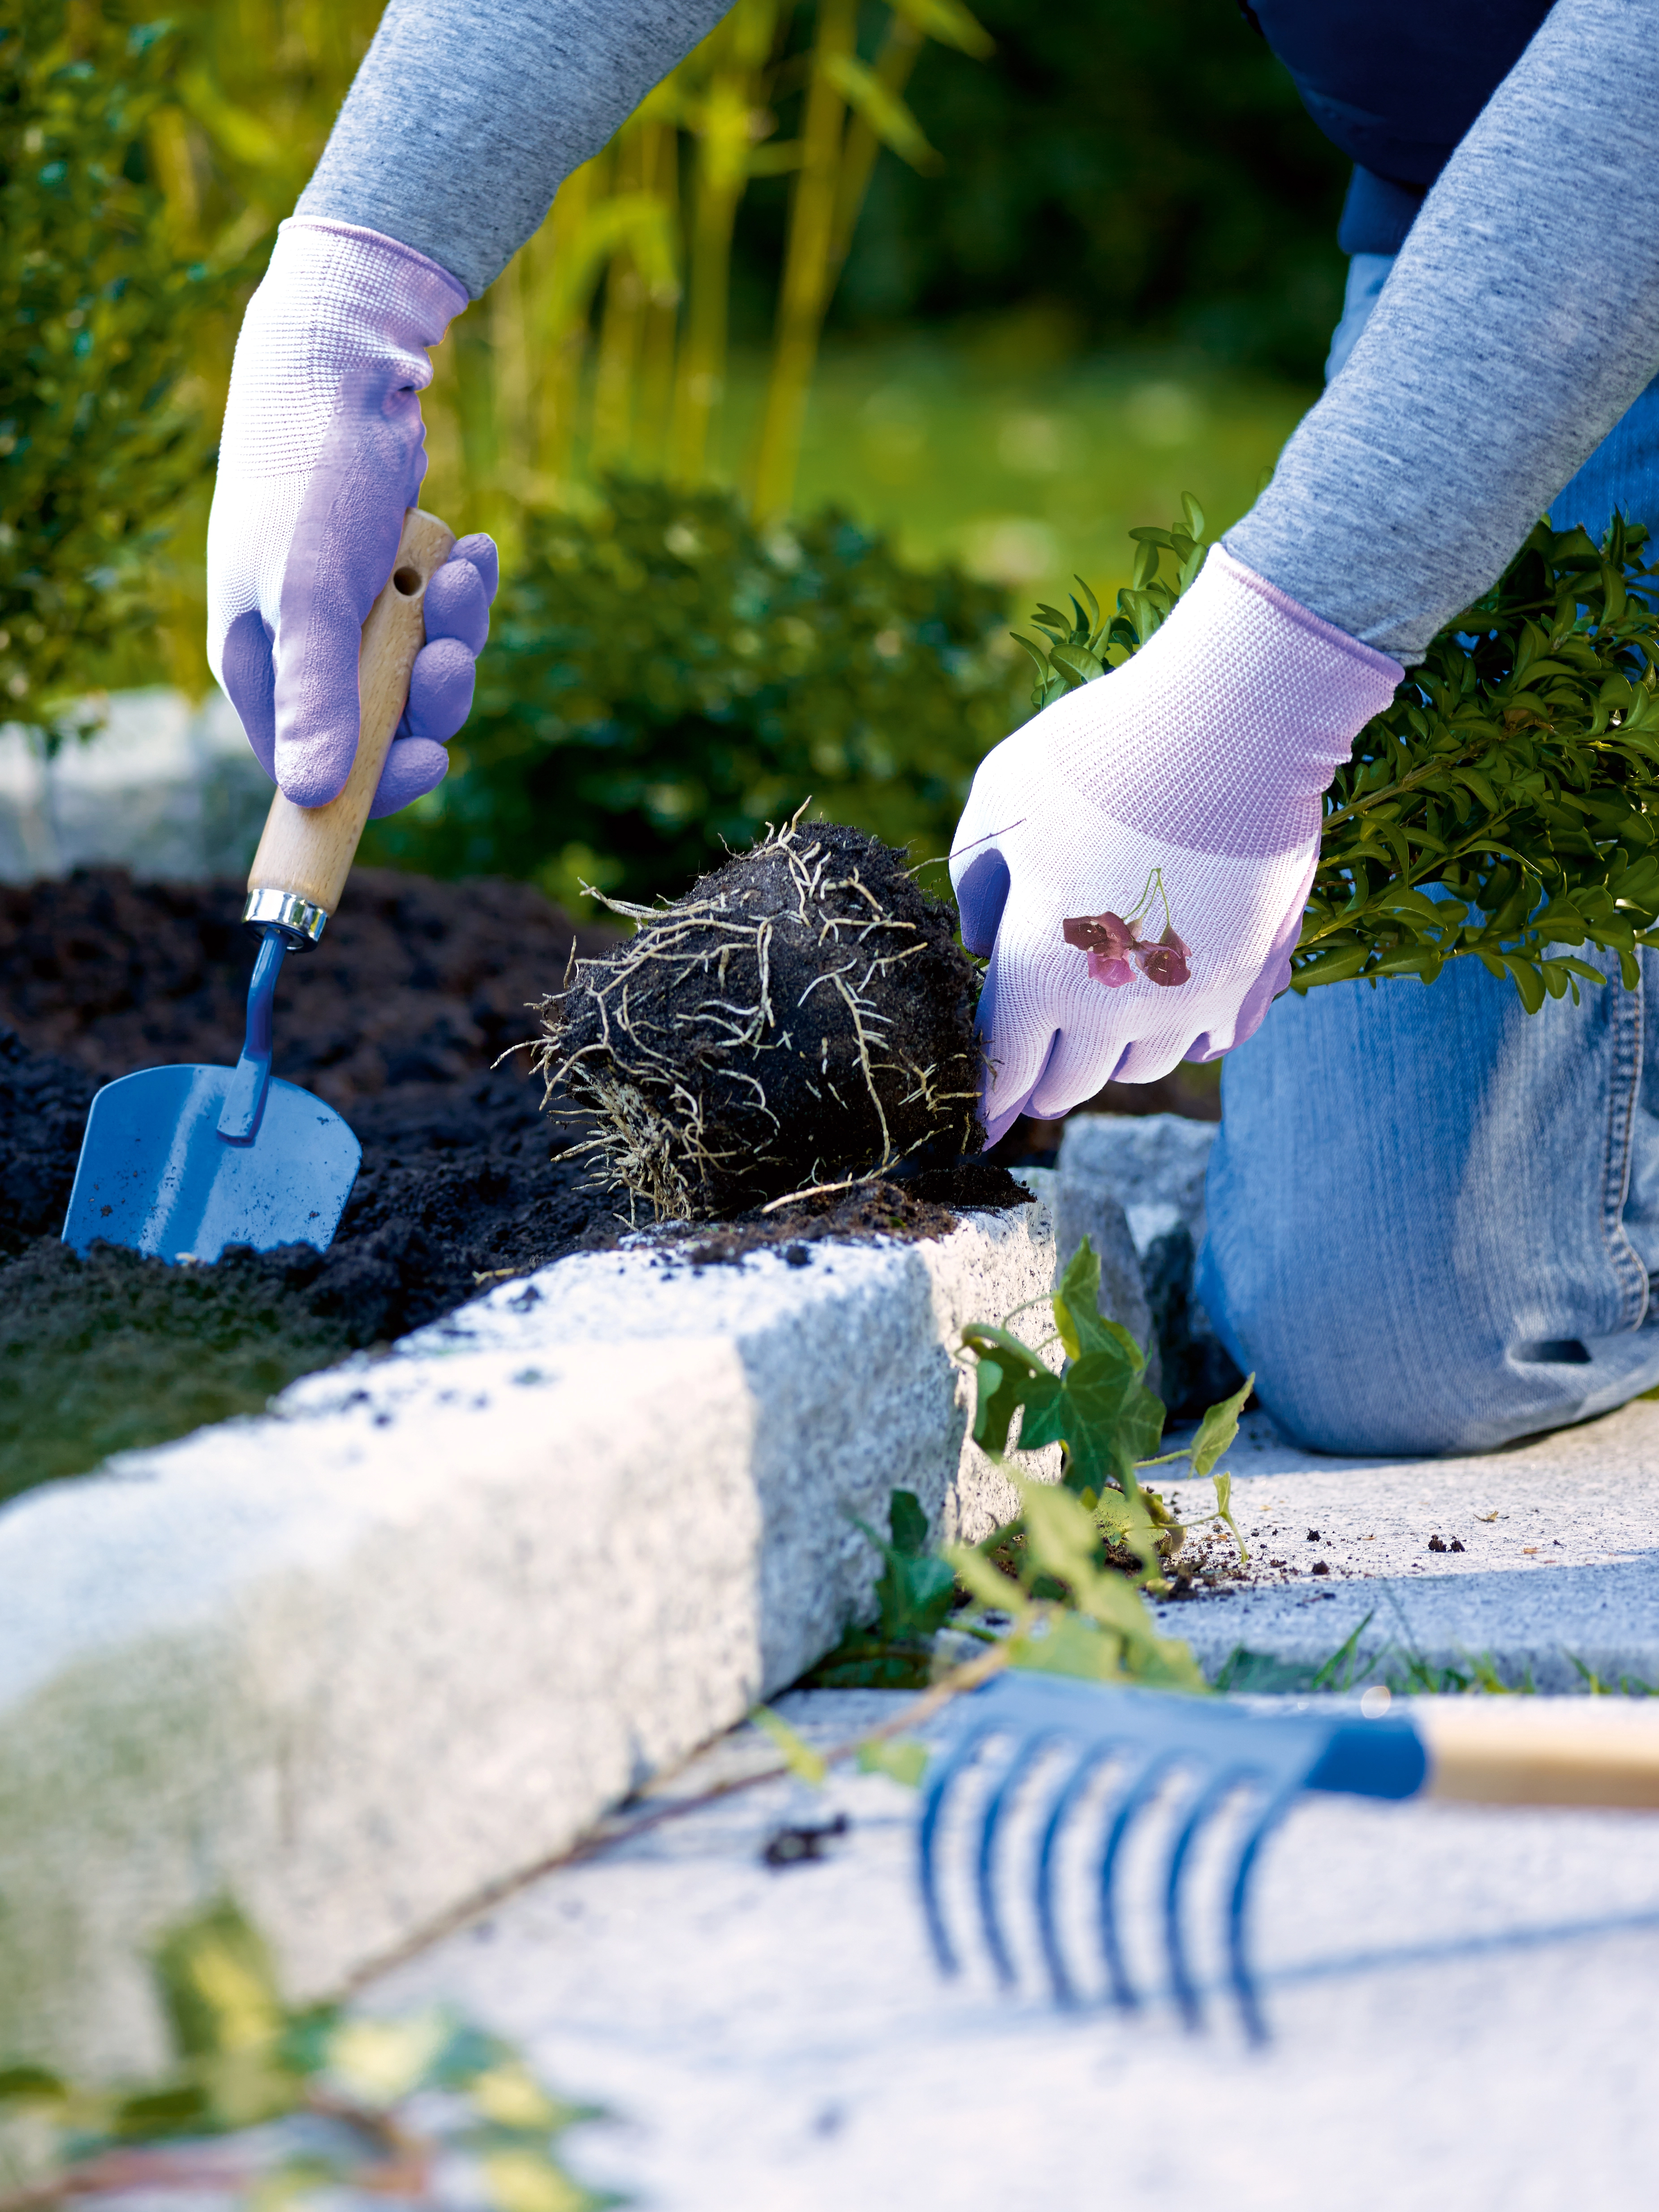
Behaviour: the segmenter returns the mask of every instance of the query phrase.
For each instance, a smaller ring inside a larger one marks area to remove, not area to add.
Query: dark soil
[[[541,1064],[595,1114],[604,1173],[659,1218],[720,1218],[811,1188],[928,1156],[953,1160],[978,1150],[979,1051],[973,1029],[978,978],[957,942],[954,913],[915,884],[907,855],[860,831],[832,824],[792,824],[702,878],[686,896],[656,911],[635,908],[639,933],[601,959],[579,961],[570,987],[550,1005]]]
[[[0,892],[0,1497],[263,1403],[295,1376],[434,1320],[488,1284],[574,1250],[611,1245],[628,1224],[573,1149],[590,1131],[574,1112],[548,1115],[524,1054],[492,1072],[493,1060],[536,1032],[532,1006],[561,981],[572,953],[594,958],[617,941],[612,929],[577,929],[530,885],[441,882],[363,869],[318,950],[285,963],[276,1006],[276,1073],[317,1093],[344,1115],[363,1144],[363,1166],[331,1248],[231,1254],[215,1268],[181,1268],[100,1247],[84,1265],[58,1242],[91,1095],[101,1082],[165,1061],[234,1061],[255,942],[239,923],[240,884],[157,885],[106,870]],[[1024,1195],[1004,1172],[975,1163],[958,1174],[909,1169],[906,1181],[809,1200],[679,1241],[692,1264],[734,1260],[763,1244],[805,1252],[822,1238],[936,1236],[955,1224],[953,1207],[1009,1205]]]

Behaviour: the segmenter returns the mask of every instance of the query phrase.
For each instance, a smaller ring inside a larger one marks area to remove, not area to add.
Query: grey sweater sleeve
[[[539,224],[563,179],[603,146],[647,93],[714,26],[731,0],[390,0],[372,45],[349,93],[317,170],[297,204],[296,214],[361,225],[418,250],[451,272],[477,298]]]
[[[1269,488],[1224,541],[1237,557],[1344,631],[1407,663],[1419,659],[1434,633],[1496,577],[1540,514],[1659,370],[1659,164],[1648,143],[1659,112],[1659,0],[1559,0],[1451,159],[1425,202],[1351,359],[1288,442]]]

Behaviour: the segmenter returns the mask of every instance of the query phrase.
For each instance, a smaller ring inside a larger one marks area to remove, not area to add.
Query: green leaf
[[[921,1556],[926,1552],[929,1538],[928,1519],[915,1492],[896,1487],[890,1495],[889,1514],[892,1547],[897,1553],[907,1557]]]
[[[1139,1372],[1145,1366],[1145,1355],[1122,1325],[1106,1318],[1100,1310],[1101,1261],[1086,1236],[1067,1262],[1052,1300],[1056,1328],[1068,1356],[1074,1358],[1087,1352],[1117,1350]]]
[[[1120,1638],[1105,1632],[1088,1616],[1067,1611],[1050,1620],[1042,1636],[1023,1635],[1015,1639],[1011,1665],[1020,1671],[1052,1674],[1102,1682],[1121,1682],[1129,1679],[1122,1665],[1122,1646]]]
[[[980,1606],[993,1611],[1010,1613],[1018,1618],[1029,1610],[1028,1597],[1020,1584],[995,1567],[979,1548],[957,1544],[945,1547],[945,1555],[958,1578]]]
[[[1231,1534],[1237,1547],[1241,1565],[1249,1565],[1249,1553],[1243,1534],[1231,1512],[1231,1475],[1218,1470],[1212,1477],[1215,1492],[1217,1513]]]
[[[984,59],[995,51],[995,41],[959,0],[890,0],[896,14],[904,16],[934,41],[951,46],[976,58]]]
[[[880,143],[917,171],[935,172],[943,166],[941,158],[927,139],[908,105],[870,69],[850,55],[832,52],[817,53],[817,64]]]
[[[487,2202],[498,2212],[590,2212],[592,2198],[565,2173],[548,2151],[529,2145],[518,2145],[490,2152],[480,2159],[478,2166]]]
[[[28,2106],[60,2104],[68,2100],[72,2092],[61,2077],[42,2068],[26,2064],[0,2068],[0,2106],[13,2104]]]
[[[152,1955],[156,1984],[176,2048],[185,2057],[207,2057],[262,2048],[272,2044],[283,2026],[284,2012],[269,1949],[237,1905],[227,1898],[164,1935]]]
[[[1206,1409],[1190,1448],[1190,1462],[1194,1475],[1200,1480],[1208,1476],[1223,1454],[1229,1449],[1236,1438],[1241,1414],[1255,1385],[1254,1370],[1232,1395]]]
[[[932,1636],[942,1624],[950,1608],[954,1583],[953,1571],[945,1559],[927,1553],[928,1530],[926,1516],[913,1492],[896,1489],[889,1507],[893,1540],[887,1543],[864,1522],[854,1516],[855,1524],[884,1556],[884,1571],[875,1585],[880,1637],[889,1644]]]
[[[1049,657],[1054,665],[1071,678],[1075,689],[1103,675],[1105,672],[1103,663],[1084,646],[1074,642],[1066,642],[1054,646]]]
[[[881,1773],[908,1788],[919,1788],[925,1776],[930,1756],[926,1747],[915,1740],[871,1738],[860,1744],[857,1753],[857,1768],[860,1773]]]
[[[791,1773],[814,1788],[823,1786],[828,1776],[827,1762],[780,1716],[762,1704],[752,1709],[748,1718],[773,1741]]]
[[[962,1330],[962,1345],[978,1357],[974,1438],[988,1452],[1000,1455],[1007,1451],[1010,1425],[1016,1413],[1024,1407],[1020,1448],[1028,1448],[1034,1421],[1041,1427],[1059,1400],[1060,1380],[1020,1340],[989,1324],[970,1323]]]

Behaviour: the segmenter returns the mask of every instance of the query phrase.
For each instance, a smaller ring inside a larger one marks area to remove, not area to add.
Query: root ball
[[[659,908],[617,906],[640,925],[634,939],[603,957],[577,962],[567,988],[545,1002],[536,1064],[547,1083],[596,1117],[591,1154],[603,1180],[665,1218],[729,1215],[793,1192],[860,1177],[935,1147],[953,1156],[978,1148],[979,1048],[973,1030],[975,972],[957,944],[951,912],[915,886],[902,854],[845,826],[793,823],[704,877],[684,899]]]

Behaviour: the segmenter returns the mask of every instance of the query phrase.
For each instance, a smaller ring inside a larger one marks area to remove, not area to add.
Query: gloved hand
[[[418,393],[432,379],[427,352],[468,301],[463,286],[427,258],[374,232],[331,222],[292,218],[283,223],[267,274],[250,303],[237,343],[208,537],[209,658],[259,760],[289,799],[305,806],[326,803],[343,789],[355,756],[359,725],[358,662],[361,626],[392,570],[405,509],[415,503],[427,464]],[[497,579],[496,549],[483,535],[462,539],[425,594],[426,645],[415,661],[407,706],[370,811],[378,817],[395,811],[441,782],[448,765],[444,746],[465,720]]]
[[[1127,664],[1055,702],[992,751],[978,769],[950,861],[966,945],[991,957],[979,1018],[988,1066],[984,1109],[988,1141],[994,1142],[1022,1111],[1057,1117],[1114,1079],[1151,1082],[1183,1059],[1210,1060],[1247,1039],[1285,982],[1318,854],[1322,795],[1365,722],[1388,705],[1404,672],[1398,664],[1320,620],[1218,546],[1164,624]]]

